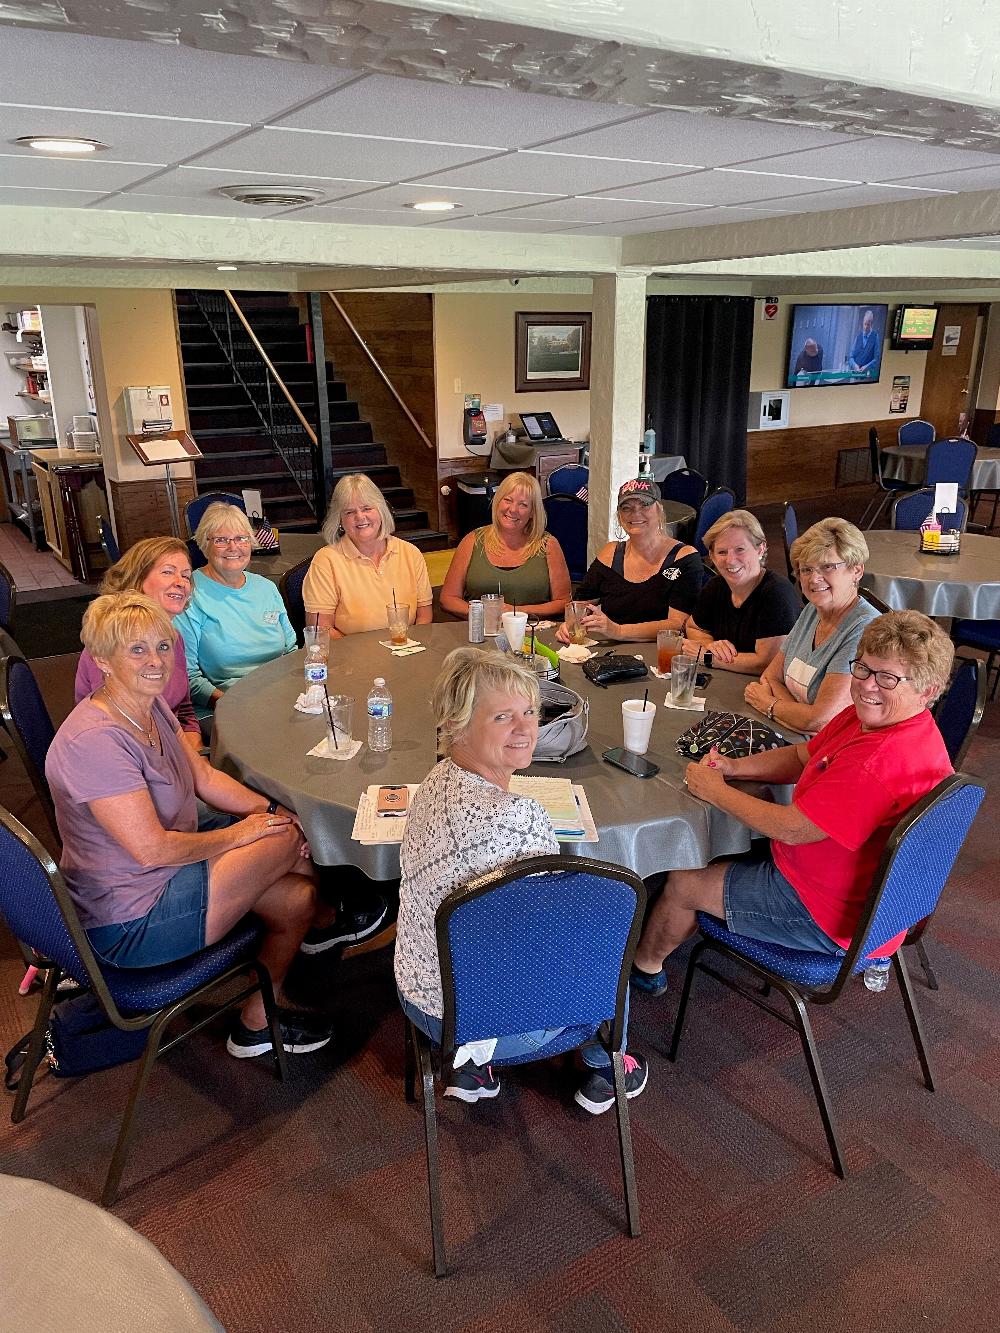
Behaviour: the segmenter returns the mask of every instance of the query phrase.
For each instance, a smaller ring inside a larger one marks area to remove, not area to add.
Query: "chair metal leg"
[[[435,1276],[439,1278],[446,1274],[446,1257],[439,1169],[437,1128],[436,1119],[434,1073],[429,1046],[422,1033],[413,1030],[411,1024],[411,1031],[420,1062],[421,1070],[429,1199]]]
[[[152,1024],[136,1075],[133,1081],[112,1159],[108,1169],[101,1197],[101,1205],[109,1209],[116,1200],[120,1183],[134,1134],[136,1109],[140,1098],[145,1090],[157,1056],[162,1035],[172,1014],[171,1010],[164,1010]]]
[[[931,1091],[935,1091],[935,1085],[926,1045],[926,1041],[907,966],[901,950],[897,949],[892,958],[895,974],[899,985],[911,1032],[924,1078],[925,1086]]]
[[[939,985],[936,976],[929,959],[922,938],[916,941],[915,948],[917,956],[923,970],[927,986],[931,990],[935,991],[939,989]]]
[[[625,1083],[624,1058],[621,1050],[612,1054],[618,1133],[629,1235],[633,1238],[640,1236],[640,1220],[635,1175],[634,1161]]]
[[[258,961],[254,965],[272,1042],[272,1058],[275,1070],[275,1074],[279,1081],[284,1081],[287,1077],[287,1057],[284,1049],[277,1006],[275,1001],[272,982],[267,968]]]
[[[416,1059],[410,1021],[404,1014],[404,1082],[405,1100],[409,1103],[414,1103],[416,1099],[415,1085],[416,1073]]]
[[[797,1029],[799,1034],[832,1159],[835,1172],[841,1179],[846,1179],[847,1174],[838,1139],[836,1127],[817,1048],[805,1004],[801,997],[789,987],[779,987],[792,1007]]]
[[[695,968],[705,945],[704,941],[699,941],[694,947],[690,957],[675,1021],[671,1044],[667,1057],[672,1061],[676,1061],[688,1004],[691,992]]]
[[[862,514],[858,527],[864,528],[865,523],[875,507],[884,505],[885,497],[885,493],[878,489]]]
[[[28,1098],[32,1087],[35,1072],[44,1052],[46,1034],[55,1000],[57,987],[61,974],[61,969],[53,964],[45,973],[44,982],[28,1049],[21,1071],[17,1092],[11,1114],[12,1123],[20,1123],[25,1117]]]

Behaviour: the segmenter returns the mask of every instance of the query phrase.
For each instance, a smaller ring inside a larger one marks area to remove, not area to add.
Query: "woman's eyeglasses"
[[[857,659],[849,662],[849,668],[852,676],[859,680],[866,680],[873,676],[880,687],[888,691],[894,691],[900,682],[911,680],[911,678],[880,670],[872,670],[863,662]]]
[[[248,546],[252,540],[251,536],[242,535],[233,537],[223,536],[214,536],[210,538],[211,545],[219,548],[229,545]]]
[[[817,572],[826,579],[831,573],[837,569],[846,566],[847,561],[833,562],[823,563],[816,566],[806,565],[800,565],[798,572],[800,577],[810,577]]]

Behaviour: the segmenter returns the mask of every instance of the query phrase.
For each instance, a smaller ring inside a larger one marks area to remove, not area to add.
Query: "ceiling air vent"
[[[265,208],[292,207],[316,202],[324,197],[324,191],[318,188],[283,185],[275,185],[248,184],[221,187],[218,192],[229,199],[247,205]]]

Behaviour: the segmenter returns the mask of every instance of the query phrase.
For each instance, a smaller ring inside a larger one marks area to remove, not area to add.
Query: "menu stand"
[[[171,464],[191,461],[203,457],[202,453],[188,432],[179,430],[146,434],[126,435],[126,439],[144,466],[164,466],[165,478],[171,522],[171,534],[183,540],[175,480],[171,472]]]

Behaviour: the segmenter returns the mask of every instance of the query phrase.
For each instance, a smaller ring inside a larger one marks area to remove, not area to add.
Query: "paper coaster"
[[[706,705],[706,698],[703,696],[695,696],[689,705],[678,705],[673,702],[671,693],[668,692],[664,701],[664,706],[668,708],[676,709],[680,711],[691,711],[704,712]]]
[[[342,744],[336,749],[331,745],[328,738],[324,737],[319,743],[307,752],[308,756],[324,758],[340,761],[346,761],[352,759],[362,747],[362,741],[353,739],[349,744]]]
[[[425,646],[417,641],[408,638],[404,644],[394,644],[390,641],[379,641],[381,646],[388,648],[396,655],[402,656],[425,650]]]
[[[557,655],[561,660],[573,663],[582,664],[595,655],[584,645],[564,645],[558,649]]]

